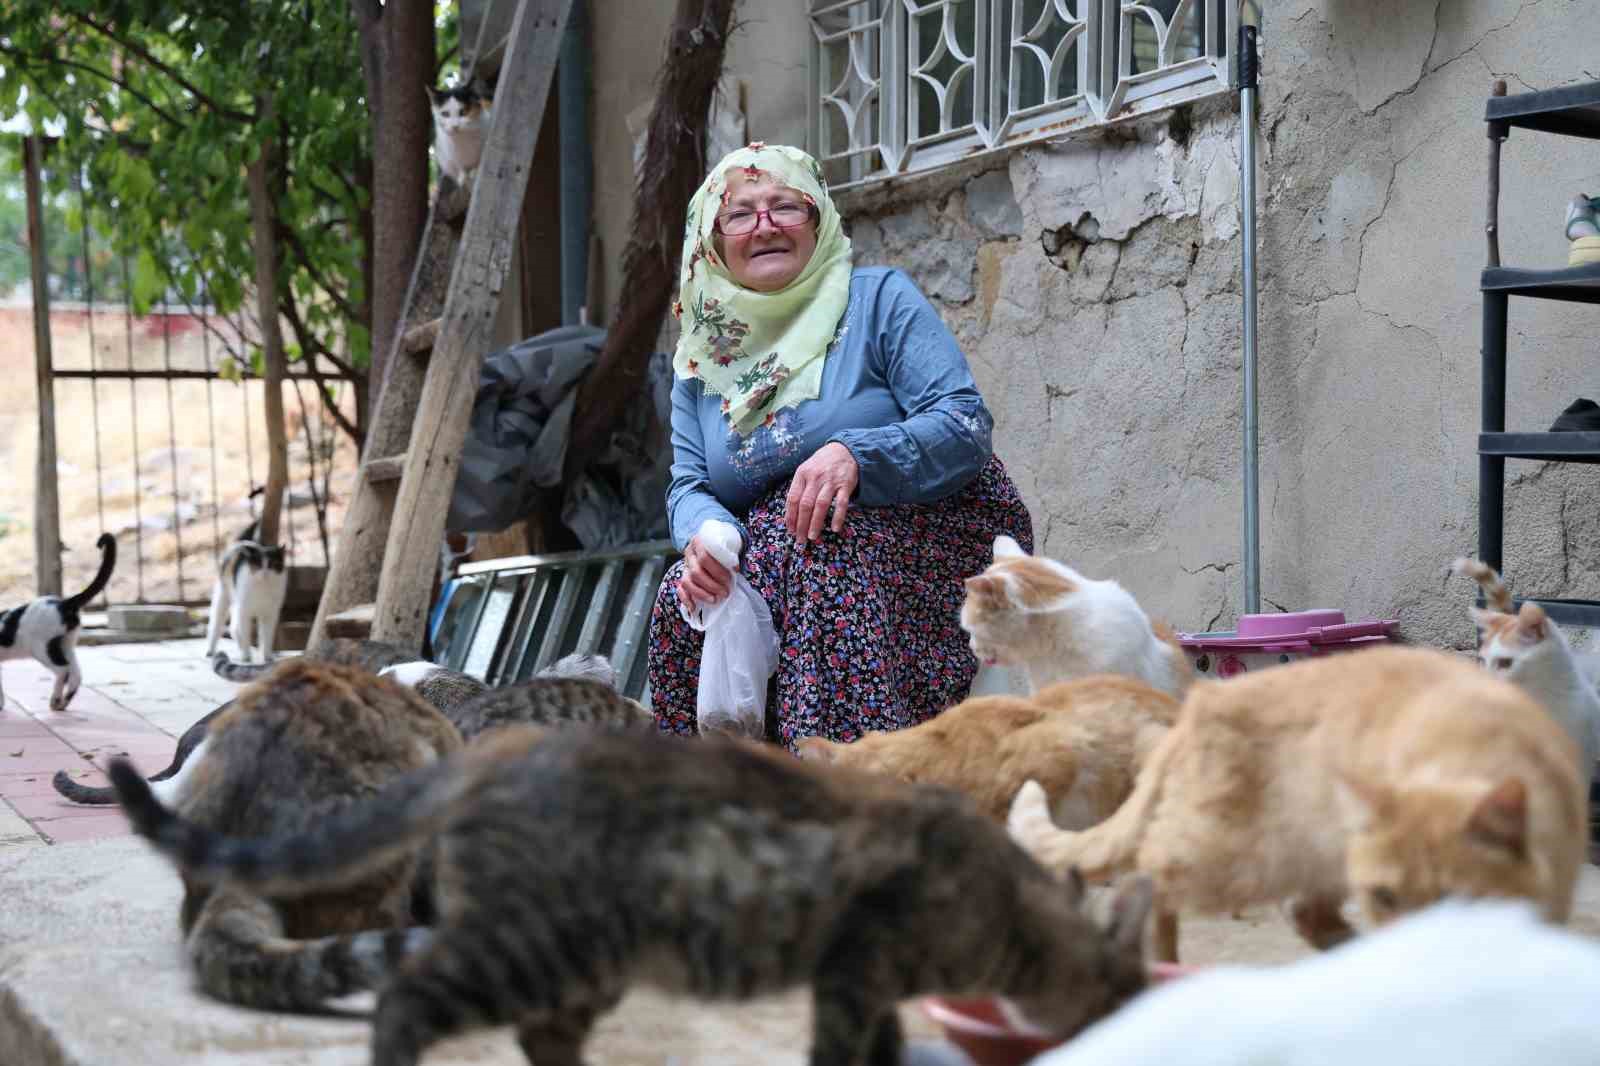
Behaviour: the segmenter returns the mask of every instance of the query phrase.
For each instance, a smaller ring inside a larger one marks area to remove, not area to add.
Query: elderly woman
[[[693,733],[702,635],[683,620],[678,607],[714,604],[730,592],[732,576],[698,541],[700,524],[711,517],[735,524],[742,536],[741,571],[770,607],[781,645],[775,688],[778,737],[788,748],[810,734],[847,742],[867,731],[910,727],[966,697],[978,665],[958,624],[964,579],[988,565],[995,535],[1008,534],[1032,551],[1030,517],[991,447],[992,421],[955,339],[911,280],[897,269],[852,267],[852,249],[816,161],[797,149],[756,142],[717,163],[690,203],[681,272],[672,420],[674,458],[668,503],[672,535],[684,558],[667,572],[655,604],[648,654],[652,704],[663,732]]]

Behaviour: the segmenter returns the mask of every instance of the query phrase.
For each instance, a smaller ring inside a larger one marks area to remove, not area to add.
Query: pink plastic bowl
[[[1327,609],[1315,609],[1295,612],[1242,615],[1238,620],[1237,633],[1238,638],[1256,639],[1302,635],[1314,628],[1321,628],[1343,625],[1346,620],[1343,610]]]
[[[1065,1042],[1018,1031],[1008,1024],[995,999],[926,997],[922,1002],[922,1009],[927,1016],[942,1027],[947,1040],[963,1051],[976,1066],[1021,1066],[1037,1056]],[[1193,968],[1167,963],[1151,963],[1150,968],[1151,983],[1165,982],[1195,972]]]

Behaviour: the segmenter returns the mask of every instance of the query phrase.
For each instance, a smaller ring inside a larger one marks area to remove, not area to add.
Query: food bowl
[[[921,1004],[925,1014],[942,1028],[946,1039],[965,1053],[975,1066],[1020,1066],[1066,1041],[1013,1027],[1001,1010],[998,1001],[992,998],[964,998],[926,997]],[[1149,976],[1152,984],[1168,981],[1192,972],[1192,968],[1170,963],[1152,963]]]

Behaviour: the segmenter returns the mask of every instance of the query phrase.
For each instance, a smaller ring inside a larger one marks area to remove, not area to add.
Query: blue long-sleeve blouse
[[[957,492],[979,473],[992,454],[992,417],[979,393],[963,353],[935,310],[903,271],[872,266],[853,270],[847,307],[824,365],[819,397],[779,411],[770,422],[741,438],[722,415],[720,397],[705,392],[699,379],[676,379],[672,393],[673,461],[667,499],[672,539],[681,550],[708,517],[735,523],[751,542],[741,520],[753,503],[825,444],[836,440],[849,450],[860,468],[854,505],[867,506],[931,502]]]

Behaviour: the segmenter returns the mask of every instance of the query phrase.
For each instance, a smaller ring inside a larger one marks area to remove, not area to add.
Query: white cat
[[[1193,679],[1193,669],[1171,629],[1152,623],[1132,595],[1114,580],[1091,580],[1056,560],[1025,554],[1015,540],[1002,534],[994,542],[994,562],[982,574],[968,578],[959,622],[969,634],[972,650],[985,664],[1021,667],[1035,693],[1048,685],[1097,673],[1114,673],[1135,677],[1168,694],[1181,697]]]
[[[287,590],[287,573],[283,546],[267,547],[252,540],[258,524],[252,522],[220,559],[218,577],[213,588],[207,634],[207,658],[214,656],[231,600],[230,632],[239,650],[240,661],[251,662],[253,630],[264,662],[272,661],[274,636]]]
[[[75,652],[80,629],[80,612],[107,584],[115,564],[116,544],[114,537],[106,532],[96,542],[103,555],[99,570],[88,586],[76,595],[63,599],[51,596],[38,598],[0,614],[0,661],[31,657],[52,670],[57,675],[49,706],[55,711],[64,711],[81,686],[81,672]],[[0,711],[4,707],[3,692],[0,692]]]
[[[1216,966],[1156,987],[1060,1047],[1033,1060],[1033,1066],[1330,1066],[1591,1066],[1600,1061],[1600,1033],[1595,1020],[1595,990],[1600,988],[1600,942],[1542,921],[1533,907],[1521,901],[1443,901],[1326,953],[1281,966]]]
[[[1499,574],[1481,561],[1464,558],[1456,561],[1453,570],[1473,577],[1484,590],[1488,609],[1473,608],[1472,613],[1480,638],[1479,659],[1490,672],[1503,675],[1543,703],[1572,736],[1582,750],[1585,780],[1593,779],[1600,756],[1600,697],[1565,635],[1536,603],[1525,602],[1518,611]]]
[[[479,165],[489,126],[492,98],[470,85],[440,90],[427,86],[435,129],[434,149],[441,172],[458,185],[465,185]]]

